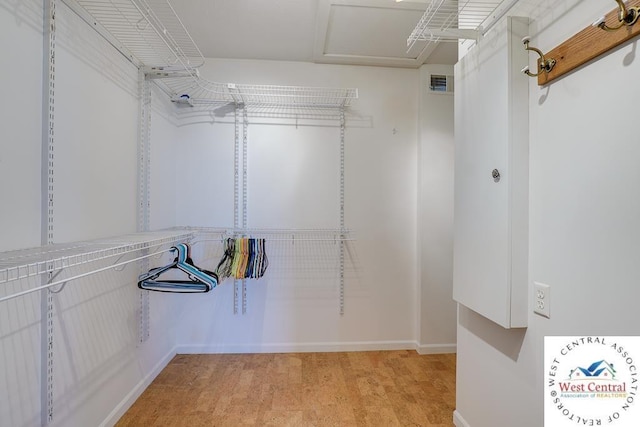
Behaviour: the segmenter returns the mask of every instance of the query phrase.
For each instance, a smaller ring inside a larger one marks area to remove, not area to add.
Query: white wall
[[[0,4],[0,50],[3,56],[3,65],[0,69],[0,76],[5,85],[3,92],[5,99],[0,105],[0,126],[2,133],[0,140],[0,243],[0,251],[40,246],[40,200],[42,85],[42,11],[40,2],[33,0],[10,5],[7,1]],[[0,418],[2,424],[22,426],[39,424],[40,415],[39,385],[40,371],[40,299],[36,296],[29,296],[0,305]],[[0,284],[0,295],[25,289],[25,283]]]
[[[56,18],[57,26],[55,105],[54,210],[54,242],[67,242],[126,234],[136,231],[137,207],[138,71],[63,4],[58,2]],[[170,320],[174,317],[170,300],[151,295],[151,338],[143,344],[138,344],[139,292],[136,286],[137,268],[132,264],[121,271],[112,270],[68,283],[62,292],[54,296],[53,395],[54,403],[53,426],[112,424],[126,406],[173,354],[174,336]],[[0,6],[0,46],[9,66],[1,67],[6,97],[0,108],[3,133],[0,154],[0,197],[3,201],[0,213],[0,251],[40,246],[41,198],[42,25],[42,1],[21,2],[3,2]],[[39,425],[41,416],[41,356],[47,348],[41,346],[41,300],[47,293],[36,293],[0,304],[0,424],[20,427]],[[173,154],[170,147],[175,143],[175,125],[157,113],[163,108],[156,103],[152,133],[157,141],[152,154],[157,164],[153,177],[168,190],[157,200],[158,212],[152,216],[152,224],[163,227],[175,224],[175,200]],[[40,285],[40,277],[1,284],[1,296]],[[85,272],[88,266],[65,269],[57,279]],[[109,264],[98,263],[90,266],[98,268]],[[172,208],[171,212],[164,209],[163,202]]]
[[[6,2],[0,3],[0,50],[3,56],[3,63],[12,65],[0,67],[0,79],[6,83],[3,91],[4,101],[0,103],[0,118],[2,125],[2,136],[0,140],[0,198],[2,206],[0,210],[0,251],[30,247],[40,245],[40,171],[42,97],[42,9],[41,2],[30,0],[11,5]]]
[[[227,281],[209,295],[185,299],[179,345],[186,351],[258,351],[349,348],[414,347],[416,338],[416,245],[417,143],[418,71],[263,61],[208,60],[200,74],[214,81],[260,84],[359,88],[360,95],[347,119],[345,159],[346,227],[353,230],[357,241],[349,243],[344,317],[339,315],[336,264],[329,270],[294,279],[275,274],[279,267],[276,251],[284,250],[277,242],[271,243],[273,275],[248,283],[249,308],[246,315],[232,315],[232,285]],[[249,164],[248,191],[248,226],[274,228],[339,228],[339,128],[336,121],[284,120],[251,118],[248,130]],[[189,186],[178,193],[178,224],[233,226],[233,125],[233,116],[221,117],[219,113],[212,121],[182,127],[178,166]],[[327,259],[318,258],[317,266],[327,265]],[[311,251],[312,257],[332,256]],[[212,259],[205,267],[214,267],[218,259]]]
[[[539,88],[534,79],[530,79],[530,232],[529,285],[536,281],[550,285],[552,290],[551,319],[546,319],[533,314],[530,301],[528,329],[506,330],[463,307],[459,308],[458,335],[457,425],[476,427],[509,426],[537,427],[543,424],[543,336],[548,335],[640,335],[640,325],[637,302],[640,298],[638,253],[640,204],[638,197],[640,174],[636,161],[640,155],[637,132],[634,126],[619,126],[615,124],[634,122],[635,100],[640,93],[640,87],[634,80],[640,69],[640,64],[635,54],[635,42],[614,51],[544,88]],[[518,7],[510,14],[531,17],[531,44],[547,52],[614,7],[614,3],[574,1],[531,1]]]
[[[182,186],[187,185],[182,178],[182,171],[176,167],[176,153],[181,149],[182,135],[181,130],[172,114],[175,110],[173,104],[166,99],[166,95],[156,86],[151,83],[151,98],[152,102],[151,115],[150,142],[151,150],[149,199],[150,197],[149,230],[158,230],[175,226],[179,206],[177,202],[177,194]]]
[[[137,206],[136,202],[137,186],[131,185],[137,181],[137,131],[138,127],[137,70],[70,10],[62,5],[57,25],[55,116],[54,203],[54,238],[57,243],[83,240],[127,233],[136,231]]]
[[[452,298],[453,226],[453,178],[454,174],[453,105],[454,100],[453,93],[440,93],[429,90],[431,75],[453,75],[453,67],[445,65],[424,65],[420,70],[420,93],[419,128],[420,136],[418,160],[418,238],[420,302],[419,309],[419,331],[418,336],[420,352],[448,352],[455,351],[456,339],[456,305]]]

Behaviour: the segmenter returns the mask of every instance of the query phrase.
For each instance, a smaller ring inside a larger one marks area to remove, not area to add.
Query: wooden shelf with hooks
[[[613,33],[591,25],[576,34],[561,44],[545,54],[545,58],[557,60],[555,67],[549,73],[541,73],[538,77],[538,84],[542,86],[546,85],[592,60],[602,55],[624,43],[640,35],[640,20],[632,26],[624,26]],[[618,23],[619,10],[617,7],[605,15],[605,22],[610,26]],[[640,7],[640,0],[630,0],[626,2],[626,7]]]

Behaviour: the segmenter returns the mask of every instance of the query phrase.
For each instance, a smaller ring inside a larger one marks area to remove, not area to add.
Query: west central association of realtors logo
[[[608,425],[619,427],[640,427],[640,408],[635,408],[636,399],[640,399],[639,391],[640,381],[634,355],[640,355],[640,337],[620,337],[603,336],[599,337],[545,337],[545,375],[544,418],[546,427],[557,427],[573,425],[599,426]]]
[[[592,363],[588,368],[579,367],[572,369],[569,375],[569,380],[594,379],[600,379],[611,380],[615,379],[615,370],[612,364],[603,360]]]

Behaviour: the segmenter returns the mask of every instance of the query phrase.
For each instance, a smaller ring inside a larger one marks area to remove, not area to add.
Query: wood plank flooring
[[[448,427],[453,426],[452,418],[455,405],[455,354],[435,355],[418,355],[415,350],[335,353],[177,355],[159,375],[115,426],[121,427],[176,426],[194,427],[207,426],[415,426]]]

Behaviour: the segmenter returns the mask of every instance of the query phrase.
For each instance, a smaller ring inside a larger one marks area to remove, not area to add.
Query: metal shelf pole
[[[151,157],[151,94],[150,81],[146,77],[142,69],[138,72],[139,96],[139,124],[138,147],[138,222],[137,227],[139,232],[149,231],[150,227]],[[150,320],[149,290],[139,290],[139,306],[138,333],[139,343],[145,342],[149,337]],[[141,274],[149,270],[148,258],[144,258],[139,264],[139,273]],[[146,255],[148,250],[143,250]]]
[[[239,210],[240,192],[240,179],[239,177],[241,164],[240,159],[240,142],[239,105],[236,104],[234,112],[234,137],[235,135],[234,144],[234,228],[237,230],[240,226],[240,214]],[[233,310],[234,314],[238,314],[238,302],[239,298],[238,291],[238,282],[235,278],[233,282],[234,293]]]
[[[339,254],[339,309],[340,315],[344,315],[344,266],[345,238],[345,156],[345,112],[343,107],[340,112],[340,187],[339,191],[340,205],[340,231]]]
[[[248,201],[248,128],[247,107],[243,104],[242,108],[243,114],[242,120],[243,148],[243,180],[242,203],[243,207],[242,214],[242,226],[243,230],[246,230],[248,226],[248,207],[247,209]],[[246,279],[242,278],[242,315],[246,314],[247,308],[247,296]]]
[[[54,153],[55,131],[54,123],[55,111],[55,64],[56,42],[56,0],[43,0],[44,12],[43,26],[44,78],[43,108],[42,175],[42,213],[41,242],[43,246],[54,244]],[[47,292],[41,296],[41,385],[41,423],[44,427],[53,421],[54,406],[53,359],[54,340],[53,317],[53,300],[54,296],[51,292]],[[54,279],[49,268],[49,273],[42,278],[43,285]]]

